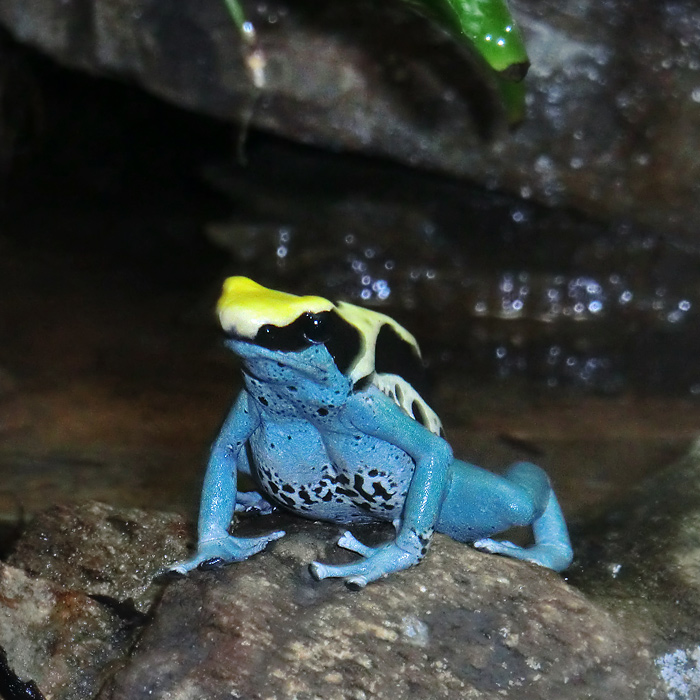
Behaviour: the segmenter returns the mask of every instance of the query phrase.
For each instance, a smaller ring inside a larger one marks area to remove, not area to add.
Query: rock
[[[627,501],[600,521],[586,528],[581,538],[586,547],[580,547],[578,569],[571,574],[576,584],[595,599],[628,615],[632,615],[656,627],[655,659],[671,700],[692,700],[700,696],[700,636],[698,632],[700,619],[700,439],[696,441],[688,454],[678,462],[640,485]]]
[[[695,156],[700,139],[699,80],[700,58],[700,12],[693,1],[615,0],[604,3],[581,3],[576,0],[516,0],[512,8],[525,34],[532,64],[528,80],[528,116],[519,130],[487,143],[481,138],[499,122],[494,87],[470,57],[442,34],[394,3],[368,4],[343,0],[242,2],[257,28],[266,65],[263,87],[258,94],[252,85],[238,38],[221,0],[213,0],[176,8],[146,0],[87,0],[66,4],[57,0],[0,0],[0,20],[18,39],[38,47],[69,66],[132,80],[154,93],[184,107],[270,131],[304,143],[386,156],[411,165],[469,178],[553,205],[573,206],[600,218],[624,218],[653,227],[696,245],[700,213],[700,162]]]
[[[448,367],[435,371],[436,376],[456,367],[467,376],[525,376],[548,387],[573,386],[586,391],[609,394],[633,387],[664,393],[700,393],[700,375],[693,359],[700,351],[700,256],[666,245],[643,229],[599,224],[569,210],[551,209],[442,178],[432,177],[391,164],[305,151],[297,148],[257,144],[248,167],[208,167],[207,179],[231,200],[233,218],[208,225],[208,238],[234,258],[231,269],[266,285],[299,294],[310,293],[372,306],[395,318],[416,334],[428,361],[449,357]]]
[[[39,514],[29,526],[15,547],[8,563],[22,568],[31,575],[96,598],[115,607],[121,615],[139,620],[149,609],[163,589],[152,580],[168,564],[185,556],[190,532],[181,516],[168,513],[150,513],[136,509],[119,509],[100,503],[92,502],[75,506],[59,505]]]
[[[648,651],[648,640],[587,600],[551,571],[475,551],[439,535],[423,565],[376,582],[357,594],[349,591],[338,581],[313,582],[305,567],[314,558],[337,560],[347,556],[332,546],[333,527],[297,522],[292,533],[265,552],[245,562],[210,572],[196,572],[168,587],[153,622],[142,637],[128,667],[121,670],[99,696],[101,700],[133,700],[171,697],[216,700],[233,697],[357,699],[364,698],[515,698],[519,700],[609,698],[649,700],[659,685]]]
[[[0,564],[0,644],[6,653],[9,666],[24,682],[34,681],[45,697],[57,700],[83,700],[94,696],[99,689],[112,662],[122,656],[128,635],[123,622],[108,609],[81,592],[68,590],[45,580],[33,579],[20,569]],[[24,697],[35,697],[27,693]]]
[[[700,607],[700,442],[696,440],[688,454],[679,461],[639,485],[626,501],[604,517],[584,530],[584,542],[591,543],[579,552],[579,567],[572,578],[588,592],[624,600],[645,600],[667,605],[677,612],[670,617],[668,609],[658,620],[667,630],[687,631],[694,637]]]
[[[655,624],[643,624],[623,608],[610,613],[578,592],[552,571],[483,553],[439,535],[422,565],[389,577],[354,594],[337,581],[313,581],[306,567],[311,560],[346,561],[356,556],[334,546],[337,527],[277,515],[245,519],[236,527],[241,534],[285,527],[290,534],[251,560],[213,571],[193,573],[169,586],[155,608],[156,589],[149,586],[155,571],[184,555],[186,531],[178,516],[89,504],[51,509],[40,516],[19,542],[11,561],[47,578],[34,579],[11,565],[0,568],[0,644],[7,650],[9,665],[24,682],[34,680],[44,695],[59,700],[99,696],[100,700],[179,697],[215,700],[232,697],[365,698],[499,698],[577,700],[581,698],[633,700],[659,697],[663,677],[667,689],[684,688],[692,677],[693,647],[660,650]],[[359,538],[371,544],[389,533],[357,529]],[[137,629],[140,635],[137,647],[131,650]]]
[[[146,614],[163,589],[163,585],[153,581],[156,575],[164,566],[185,555],[189,530],[178,515],[114,508],[98,502],[72,506],[56,506],[38,515],[19,539],[10,558],[12,566],[0,565],[0,647],[6,651],[9,668],[24,682],[33,680],[45,697],[55,700],[83,700],[94,697],[106,677],[124,658],[141,626],[148,620]]]

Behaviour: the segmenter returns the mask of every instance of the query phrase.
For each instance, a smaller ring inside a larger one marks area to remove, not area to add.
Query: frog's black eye
[[[328,312],[316,314],[307,313],[298,319],[301,323],[301,328],[305,338],[311,343],[315,344],[327,342],[328,338]]]
[[[273,350],[285,352],[293,352],[302,350],[312,345],[324,344],[333,358],[339,370],[345,373],[358,355],[361,343],[360,333],[355,327],[346,321],[335,311],[325,311],[317,313],[304,313],[287,326],[280,327],[267,324],[260,327],[253,342],[258,345]]]
[[[311,345],[325,342],[328,338],[327,321],[328,312],[322,312],[317,314],[311,313],[304,313],[287,326],[280,327],[267,324],[260,327],[254,341],[258,345],[273,350],[287,352],[299,351]]]

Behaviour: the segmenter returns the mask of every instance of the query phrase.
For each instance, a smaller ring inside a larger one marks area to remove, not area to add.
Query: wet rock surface
[[[24,682],[32,678],[47,697],[112,699],[257,697],[398,698],[552,698],[577,700],[582,697],[648,700],[662,686],[652,659],[650,629],[622,614],[613,614],[591,602],[550,570],[482,553],[439,535],[424,563],[371,585],[361,592],[349,592],[340,581],[314,582],[306,569],[310,560],[346,561],[354,556],[334,546],[339,528],[276,515],[265,518],[248,518],[238,525],[241,535],[284,525],[290,534],[251,560],[213,571],[197,572],[171,583],[150,615],[135,619],[105,600],[84,573],[71,571],[75,557],[50,570],[53,581],[32,577],[18,568],[3,565],[0,610],[0,642],[7,651],[9,664]],[[60,520],[51,512],[39,517],[43,529],[34,528],[23,537],[14,560],[21,566],[20,552],[27,552],[30,567],[38,568],[30,552],[45,547],[45,557],[68,546],[71,534],[62,530],[64,523],[85,521],[89,512],[93,530],[109,530],[116,519],[149,530],[153,546],[171,536],[170,515],[104,508],[101,504],[87,504],[64,510]],[[164,551],[124,558],[123,545],[109,546],[103,536],[100,559],[95,553],[91,562],[109,578],[115,568],[143,583],[150,580],[152,557],[166,558]],[[380,541],[391,533],[359,528],[356,533],[368,543]],[[74,550],[91,552],[80,527],[72,534]],[[129,584],[111,587],[110,594],[123,600],[130,592]]]
[[[113,606],[125,616],[133,615],[135,621],[147,613],[162,591],[162,587],[153,581],[159,572],[172,562],[184,557],[190,532],[182,517],[174,514],[147,512],[135,509],[119,509],[100,503],[92,502],[71,507],[59,505],[39,514],[26,529],[8,560],[9,564],[22,568],[32,576],[42,578],[72,590],[77,590]]]
[[[597,698],[694,700],[698,693],[700,593],[698,579],[697,473],[700,444],[681,461],[639,488],[627,510],[622,508],[595,531],[575,529],[576,565],[563,577],[535,566],[486,554],[438,535],[424,563],[352,593],[337,580],[313,581],[306,568],[312,559],[340,563],[356,556],[335,546],[339,528],[278,515],[243,518],[236,528],[241,536],[286,527],[288,535],[248,561],[166,582],[153,582],[154,570],[183,557],[186,550],[182,520],[167,514],[109,507],[94,503],[52,509],[40,515],[19,541],[10,564],[0,566],[0,644],[7,653],[8,665],[24,683],[33,680],[45,697],[118,699],[259,697],[396,698],[481,698],[516,697],[528,700]],[[354,528],[359,539],[373,545],[391,536],[391,529]]]
[[[83,700],[94,697],[111,669],[111,664],[121,657],[127,647],[131,633],[117,615],[81,591],[68,589],[43,579],[36,579],[19,569],[0,563],[0,644],[5,651],[9,668],[24,682],[33,681],[45,697],[63,700]],[[28,692],[14,697],[33,698]]]
[[[8,669],[18,676],[20,683],[34,682],[43,696],[57,700],[84,700],[95,697],[102,685],[122,663],[149,617],[149,612],[162,593],[165,584],[155,577],[162,568],[185,555],[189,529],[178,515],[131,509],[118,509],[99,503],[91,502],[68,507],[57,506],[39,514],[20,537],[7,564],[0,564],[0,646],[5,651]],[[8,697],[33,697],[27,694]]]
[[[696,441],[687,455],[664,471],[645,481],[632,492],[631,497],[604,518],[586,528],[579,553],[579,568],[572,573],[573,582],[596,599],[623,612],[644,618],[659,630],[654,647],[655,661],[666,684],[670,700],[692,700],[700,695],[700,636],[697,631],[700,614],[700,492],[698,477],[700,466],[700,442]]]
[[[217,699],[230,697],[325,698],[551,698],[651,698],[658,682],[647,651],[648,640],[628,628],[622,629],[614,617],[593,605],[550,571],[478,553],[441,536],[421,566],[388,578],[358,593],[348,592],[339,581],[314,582],[305,568],[311,559],[339,559],[332,546],[334,527],[297,524],[290,534],[265,553],[243,563],[212,572],[198,572],[171,585],[161,601],[154,622],[142,636],[130,662],[99,697],[105,700],[172,697]]]
[[[700,16],[694,3],[619,0],[603,3],[517,1],[512,7],[524,31],[532,62],[528,85],[528,115],[520,130],[486,145],[479,136],[499,122],[493,87],[467,54],[402,7],[392,3],[294,2],[243,3],[258,30],[261,50],[267,61],[264,86],[258,94],[253,88],[238,39],[222,2],[212,0],[175,11],[147,0],[86,0],[68,5],[54,0],[26,3],[16,0],[1,0],[0,19],[18,37],[71,66],[133,80],[169,101],[222,118],[241,121],[302,142],[392,157],[403,162],[469,178],[548,203],[573,206],[602,218],[623,218],[643,223],[697,246],[699,160],[695,156],[700,135],[698,72],[700,65]]]
[[[637,591],[640,597],[661,600],[665,598],[682,606],[684,610],[700,611],[700,525],[698,521],[700,506],[700,490],[697,476],[700,469],[700,442],[696,441],[686,455],[669,467],[638,485],[624,502],[611,510],[604,520],[598,521],[591,526],[591,532],[597,528],[603,537],[590,538],[595,544],[581,551],[580,556],[584,576],[576,575],[573,579],[593,590],[621,589]],[[672,625],[677,626],[679,620],[673,620]]]

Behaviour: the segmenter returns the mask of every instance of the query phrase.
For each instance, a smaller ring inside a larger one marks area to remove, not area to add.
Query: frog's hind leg
[[[474,546],[483,550],[533,562],[560,572],[569,566],[573,556],[567,528],[558,502],[545,472],[534,464],[523,462],[515,463],[501,477],[469,464],[456,460],[449,494],[441,511],[438,530],[464,541],[473,541]],[[514,526],[532,526],[535,543],[529,547],[521,547],[510,542],[493,540],[485,536],[506,530]]]
[[[519,462],[510,467],[503,478],[521,488],[531,502],[533,509],[532,515],[528,522],[513,522],[514,525],[532,525],[535,544],[529,547],[521,547],[507,541],[499,541],[484,537],[473,542],[474,546],[482,550],[532,562],[560,572],[571,564],[573,555],[568,532],[562,512],[548,478],[542,469],[531,463]]]

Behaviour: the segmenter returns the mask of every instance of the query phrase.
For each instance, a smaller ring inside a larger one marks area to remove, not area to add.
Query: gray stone
[[[293,527],[295,531],[253,559],[212,572],[195,572],[167,589],[152,624],[141,638],[129,666],[120,671],[99,697],[103,700],[138,700],[142,698],[218,699],[235,698],[361,699],[448,698],[540,700],[544,698],[646,700],[653,697],[659,684],[649,654],[649,640],[590,602],[551,571],[478,552],[439,535],[423,564],[352,593],[337,581],[314,582],[305,567],[313,559],[343,558],[328,541],[335,528],[312,524]]]
[[[94,697],[105,680],[125,658],[139,630],[147,621],[147,613],[162,592],[164,583],[155,578],[163,568],[186,554],[190,530],[179,515],[113,507],[100,503],[55,506],[37,515],[23,533],[9,559],[12,566],[0,566],[0,645],[7,652],[8,664],[23,681],[34,680],[42,693],[53,700],[83,700]]]
[[[513,9],[525,33],[532,63],[528,84],[528,114],[521,128],[487,143],[480,137],[499,122],[493,84],[464,50],[393,2],[369,3],[342,0],[243,2],[260,35],[255,65],[264,65],[260,91],[253,86],[241,45],[221,0],[174,6],[153,0],[83,0],[67,3],[56,0],[0,0],[0,20],[18,39],[39,47],[67,65],[135,81],[150,91],[184,107],[258,127],[305,143],[387,156],[406,163],[470,178],[554,205],[565,204],[604,218],[627,218],[696,244],[700,213],[698,144],[700,140],[700,12],[692,1],[614,0],[603,2],[516,0]]]
[[[579,570],[572,574],[576,584],[594,598],[622,614],[646,621],[649,628],[655,627],[655,660],[671,700],[693,700],[700,696],[700,635],[697,630],[700,617],[700,440],[696,442],[686,456],[659,474],[644,482],[632,493],[630,498],[602,520],[587,528],[582,539],[587,545],[579,548]]]
[[[170,563],[185,556],[190,532],[181,516],[169,513],[151,513],[136,509],[119,509],[102,503],[91,502],[75,506],[59,505],[41,513],[33,520],[15,547],[8,563],[22,568],[33,576],[57,583],[63,587],[106,600],[128,615],[130,609],[137,617],[147,612],[161,592],[161,587],[153,582],[157,574]]]
[[[660,473],[645,481],[633,491],[628,499],[600,520],[587,527],[585,541],[592,543],[580,550],[581,572],[575,576],[576,582],[592,593],[665,602],[678,609],[678,616],[665,619],[666,624],[677,629],[679,623],[691,630],[696,626],[695,618],[700,612],[700,441],[696,441],[686,456]]]
[[[110,668],[110,664],[122,656],[127,636],[123,622],[108,609],[81,592],[68,590],[42,579],[34,579],[18,569],[0,563],[0,645],[6,652],[9,667],[24,681],[33,680],[45,697],[55,700],[83,700],[95,696]]]

